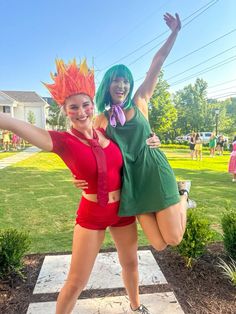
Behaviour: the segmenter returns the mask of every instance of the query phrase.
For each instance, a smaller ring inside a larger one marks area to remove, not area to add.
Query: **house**
[[[0,112],[9,113],[12,117],[32,123],[37,126],[42,128],[46,128],[46,115],[49,104],[35,92],[31,91],[0,91]]]

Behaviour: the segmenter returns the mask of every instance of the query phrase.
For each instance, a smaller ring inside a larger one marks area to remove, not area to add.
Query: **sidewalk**
[[[34,146],[33,146],[25,149],[24,151],[17,153],[14,155],[13,156],[4,158],[0,160],[0,170],[5,168],[6,167],[10,166],[15,163],[21,161],[30,157],[36,154],[41,151],[40,149]]]

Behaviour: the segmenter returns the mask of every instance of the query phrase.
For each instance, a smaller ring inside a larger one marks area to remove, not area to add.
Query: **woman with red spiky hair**
[[[105,136],[103,129],[93,129],[94,105],[93,101],[95,90],[93,71],[89,70],[84,60],[78,68],[75,60],[67,66],[61,59],[56,62],[57,68],[57,74],[52,76],[54,83],[45,85],[58,105],[62,107],[71,124],[71,128],[68,132],[49,131],[39,128],[31,124],[15,119],[4,113],[0,113],[0,129],[10,130],[34,145],[44,150],[58,154],[76,178],[85,178],[88,183],[88,189],[83,192],[77,213],[76,222],[74,229],[71,265],[67,279],[58,297],[56,309],[56,314],[67,314],[71,312],[81,292],[87,283],[97,255],[104,240],[106,227],[109,227],[117,249],[122,271],[123,281],[129,297],[131,307],[138,313],[149,313],[145,306],[140,305],[138,283],[137,240],[137,230],[134,216],[122,217],[117,216],[119,207],[121,180],[121,172],[123,164],[122,155],[118,146]]]

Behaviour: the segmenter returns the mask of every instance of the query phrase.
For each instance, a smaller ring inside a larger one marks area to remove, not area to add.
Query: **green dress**
[[[119,216],[128,216],[151,212],[156,212],[168,207],[179,202],[179,196],[175,176],[163,152],[159,149],[149,148],[145,140],[150,137],[151,129],[147,120],[138,108],[134,106],[135,113],[134,117],[122,126],[118,123],[116,127],[112,127],[109,123],[106,130],[107,136],[117,143],[122,152],[124,162],[123,173],[123,179],[120,204],[119,212]],[[108,120],[109,115],[106,110],[105,114]]]
[[[210,139],[209,144],[209,148],[215,148],[216,146],[216,142],[217,138],[215,137],[214,137]]]

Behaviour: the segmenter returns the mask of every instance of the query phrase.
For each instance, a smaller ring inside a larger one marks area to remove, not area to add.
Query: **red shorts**
[[[121,217],[117,215],[119,207],[120,202],[108,203],[106,207],[101,207],[98,203],[90,201],[82,197],[80,203],[77,213],[76,223],[85,228],[95,230],[104,230],[108,227],[120,227],[128,225],[134,223],[135,219],[135,216]]]

